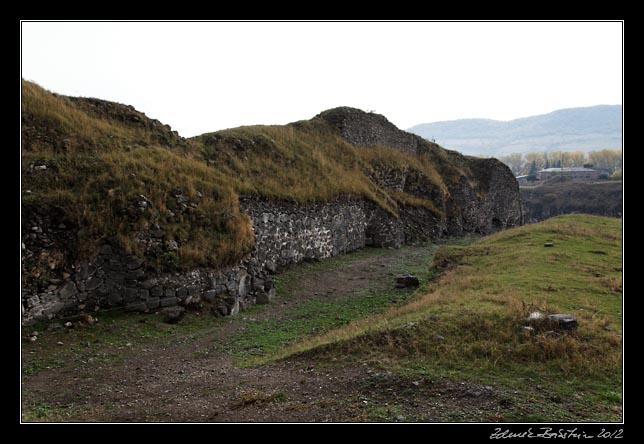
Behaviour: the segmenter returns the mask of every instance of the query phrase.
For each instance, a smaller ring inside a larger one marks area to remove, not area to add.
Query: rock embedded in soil
[[[413,275],[409,274],[404,274],[396,276],[395,288],[400,288],[419,287],[419,281],[417,277]]]
[[[578,322],[575,316],[571,314],[554,314],[546,316],[539,312],[533,312],[527,317],[526,321],[530,325],[522,327],[524,331],[529,331],[528,328],[534,329],[554,331],[561,330],[575,330],[578,326]]]
[[[572,330],[578,328],[578,322],[575,316],[570,314],[555,314],[547,316],[551,326],[552,326],[561,330]]]
[[[185,313],[185,309],[180,306],[173,306],[171,307],[166,307],[159,311],[159,313],[162,317],[163,322],[171,324],[175,324],[179,322],[183,317]]]

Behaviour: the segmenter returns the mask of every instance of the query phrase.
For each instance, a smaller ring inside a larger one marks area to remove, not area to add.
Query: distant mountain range
[[[600,105],[590,107],[563,109],[546,114],[522,118],[509,121],[500,121],[488,119],[466,119],[420,124],[406,130],[429,140],[433,140],[444,148],[455,150],[467,155],[500,156],[512,153],[523,153],[539,151],[591,151],[603,149],[622,149],[622,105]]]

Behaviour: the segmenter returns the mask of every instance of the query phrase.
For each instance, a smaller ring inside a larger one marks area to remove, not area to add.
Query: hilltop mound
[[[96,302],[110,295],[119,305],[118,288],[125,288],[145,302],[152,291],[141,283],[150,276],[205,267],[210,270],[237,269],[217,291],[230,297],[226,314],[236,311],[238,295],[253,297],[257,289],[247,290],[243,273],[252,273],[271,290],[266,273],[306,258],[319,259],[369,245],[393,247],[466,232],[486,233],[522,223],[518,187],[509,169],[496,160],[468,158],[395,128],[385,117],[351,108],[339,108],[323,112],[312,119],[281,126],[248,126],[183,139],[169,127],[128,106],[96,99],[73,98],[52,94],[32,83],[23,81],[22,141],[23,227],[23,283],[27,310],[52,300],[51,313],[78,305],[78,298],[86,299],[92,294],[77,282],[70,291],[60,292],[83,263],[114,262],[109,283],[103,277],[95,283],[103,294],[95,297]],[[157,298],[168,293],[180,300],[184,292],[162,286],[154,291]],[[195,298],[214,285],[202,275]],[[134,271],[123,276],[119,260],[126,268],[136,258]],[[164,278],[168,287],[187,286],[179,283]]]

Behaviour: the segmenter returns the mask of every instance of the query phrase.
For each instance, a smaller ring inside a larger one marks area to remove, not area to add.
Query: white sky
[[[510,23],[471,22],[407,23],[274,23],[130,22],[124,23],[58,22],[22,22],[22,77],[60,94],[93,97],[129,104],[168,125],[186,137],[237,126],[256,124],[282,124],[312,117],[322,111],[339,105],[377,111],[402,129],[426,122],[478,117],[506,120],[572,107],[622,103],[622,22]]]

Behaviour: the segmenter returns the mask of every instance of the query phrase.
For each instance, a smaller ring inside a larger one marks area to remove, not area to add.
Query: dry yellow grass
[[[613,290],[622,282],[618,268],[621,258],[620,223],[613,219],[578,215],[555,218],[539,224],[521,227],[490,236],[468,247],[448,247],[438,251],[434,263],[442,272],[439,280],[433,282],[410,303],[294,344],[273,359],[306,352],[337,356],[366,355],[377,361],[409,359],[439,368],[470,372],[480,369],[518,369],[546,373],[556,370],[565,376],[595,377],[609,384],[618,384],[621,365],[621,295]],[[522,328],[529,313],[535,311],[546,313],[571,313],[578,317],[580,327],[573,333],[525,332]],[[545,238],[555,242],[554,249],[543,248]],[[575,269],[576,263],[584,263],[593,271]],[[555,254],[561,258],[551,265],[547,259]],[[595,251],[606,252],[598,256]]]
[[[261,196],[303,203],[330,201],[344,196],[370,200],[397,217],[401,206],[424,207],[441,217],[440,205],[424,198],[380,186],[370,178],[383,169],[404,170],[419,183],[433,190],[438,199],[447,197],[449,184],[468,172],[467,162],[461,157],[432,146],[423,154],[415,155],[383,147],[355,147],[345,141],[320,118],[281,126],[250,126],[221,131],[186,140],[171,133],[169,129],[127,106],[90,99],[70,98],[53,94],[31,82],[23,81],[22,183],[32,194],[24,198],[25,204],[52,206],[63,209],[65,216],[77,226],[83,254],[90,254],[104,238],[116,236],[126,251],[141,254],[133,233],[161,220],[170,237],[180,241],[178,257],[165,258],[184,267],[213,266],[231,263],[243,256],[253,245],[252,232],[248,218],[241,213],[238,203],[239,196]],[[170,221],[159,219],[167,214],[169,197],[177,187],[193,200],[199,191],[203,195],[195,212]],[[143,194],[161,215],[132,221],[123,216],[129,200]],[[38,161],[50,166],[46,173],[36,174],[29,168]]]

